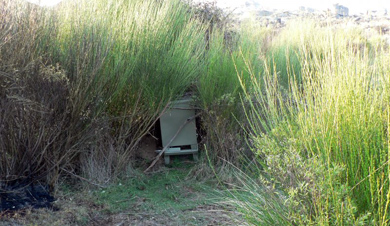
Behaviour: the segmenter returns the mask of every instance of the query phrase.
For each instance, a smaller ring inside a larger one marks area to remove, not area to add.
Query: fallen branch
[[[151,164],[144,172],[145,173],[151,169],[157,162],[159,159],[169,147],[170,145],[175,139],[179,134],[184,127],[189,123],[194,120],[194,119],[200,115],[200,113],[197,114],[191,117],[187,118],[187,119],[180,127],[172,138],[168,143],[162,150],[155,158],[153,162]]]
[[[83,177],[77,175],[63,168],[60,169],[67,173],[77,178],[87,182],[93,185],[104,189],[108,187],[107,186],[101,185],[93,182]]]

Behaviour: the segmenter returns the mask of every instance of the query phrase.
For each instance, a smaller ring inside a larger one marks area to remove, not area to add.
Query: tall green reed
[[[70,2],[59,11],[57,21],[58,34],[53,44],[53,59],[61,64],[70,72],[71,80],[76,81],[81,92],[78,96],[81,101],[83,111],[108,116],[110,120],[115,145],[121,154],[118,161],[118,170],[128,166],[128,161],[140,140],[150,129],[170,100],[178,98],[191,88],[202,67],[202,58],[205,47],[204,37],[205,27],[193,18],[187,5],[179,1],[105,1],[85,1],[74,3]],[[96,107],[90,110],[91,105]]]
[[[388,77],[388,52],[383,49],[373,54],[368,44],[356,48],[356,40],[348,39],[348,31],[323,29],[308,37],[318,40],[317,45],[309,44],[304,39],[294,40],[298,43],[301,68],[302,84],[297,84],[294,78],[295,74],[290,71],[288,93],[284,88],[280,88],[280,80],[276,71],[265,68],[264,82],[259,81],[256,75],[252,75],[253,90],[247,89],[245,100],[251,104],[247,114],[251,128],[251,141],[263,167],[266,177],[271,179],[272,183],[288,193],[287,203],[292,206],[290,220],[300,224],[314,223],[323,225],[364,224],[369,222],[379,225],[388,224],[389,183],[388,176],[388,141],[386,117],[386,110],[389,106]]]
[[[16,66],[16,58],[24,64],[39,58],[44,65],[58,65],[59,69],[65,73],[69,83],[69,93],[67,111],[70,126],[64,131],[69,135],[64,139],[63,153],[71,151],[73,154],[66,158],[71,162],[67,167],[79,168],[81,159],[88,161],[88,156],[99,156],[101,162],[111,158],[108,165],[97,163],[99,167],[107,167],[114,177],[127,168],[131,157],[143,136],[148,133],[169,101],[180,97],[193,86],[202,69],[205,46],[204,36],[206,28],[194,18],[188,6],[180,1],[103,1],[65,1],[54,8],[43,9],[28,3],[3,0],[7,3],[9,17],[2,18],[2,26],[9,33],[2,33],[2,40],[13,40],[12,44],[7,46],[7,42],[1,44],[1,52],[2,68]],[[9,56],[13,57],[12,61],[6,62]],[[89,176],[96,172],[84,172]],[[68,169],[68,173],[79,169]]]
[[[198,88],[200,105],[204,112],[202,119],[204,121],[203,128],[206,132],[207,136],[206,144],[212,151],[212,155],[231,161],[236,161],[241,152],[245,147],[245,143],[242,138],[243,137],[242,130],[239,124],[245,122],[242,112],[242,108],[239,103],[240,95],[243,91],[240,80],[249,85],[251,71],[245,70],[249,67],[245,64],[249,64],[253,70],[259,70],[262,66],[259,60],[262,43],[269,31],[254,24],[246,23],[235,30],[229,32],[225,30],[215,28],[209,36],[208,44],[209,47],[205,55],[206,65],[205,71],[199,79]],[[243,60],[245,57],[248,61]]]

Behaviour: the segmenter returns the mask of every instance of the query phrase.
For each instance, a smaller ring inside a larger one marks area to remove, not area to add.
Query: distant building
[[[346,7],[342,5],[336,4],[332,5],[334,6],[334,16],[335,14],[336,18],[345,17],[349,16],[349,9]]]

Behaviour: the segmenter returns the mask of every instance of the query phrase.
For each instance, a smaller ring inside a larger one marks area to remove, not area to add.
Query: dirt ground
[[[54,196],[56,200],[53,204],[55,210],[45,209],[26,209],[14,212],[0,212],[0,226],[36,226],[116,226],[137,225],[144,226],[205,225],[241,225],[240,216],[234,209],[224,204],[224,199],[217,182],[208,180],[191,178],[191,172],[197,168],[201,168],[199,163],[195,163],[190,157],[172,157],[172,166],[165,166],[162,160],[153,168],[154,172],[147,174],[142,173],[143,169],[149,166],[150,162],[155,158],[157,146],[154,137],[148,136],[141,143],[136,158],[139,170],[127,178],[123,178],[105,188],[94,187],[88,184],[78,183],[71,185],[64,182]]]
[[[63,186],[55,196],[56,200],[53,205],[58,210],[40,209],[27,209],[11,213],[0,213],[0,226],[19,226],[23,225],[56,226],[115,226],[138,225],[154,226],[171,225],[242,225],[239,214],[234,209],[222,204],[224,198],[218,195],[216,187],[213,183],[195,180],[188,177],[192,163],[184,162],[170,168],[163,168],[157,173],[150,175],[145,175],[141,173],[137,176],[118,182],[105,189],[97,188],[86,188],[82,186]]]
[[[208,205],[200,206],[194,209],[184,211],[173,217],[168,216],[161,214],[156,214],[145,212],[131,211],[127,211],[120,213],[110,214],[102,212],[99,207],[93,206],[75,206],[57,211],[43,210],[26,210],[11,214],[7,216],[3,215],[0,219],[0,226],[14,226],[37,225],[51,225],[55,226],[70,225],[101,226],[105,225],[110,226],[118,226],[135,225],[144,226],[187,225],[239,225],[230,218],[233,213],[218,206]]]

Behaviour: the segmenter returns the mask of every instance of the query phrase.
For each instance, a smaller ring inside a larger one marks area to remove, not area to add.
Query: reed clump
[[[132,158],[140,141],[151,129],[170,102],[187,94],[195,94],[202,116],[203,141],[214,161],[240,163],[249,156],[241,153],[251,150],[252,164],[240,165],[251,174],[236,173],[238,184],[232,191],[232,201],[247,218],[248,223],[258,225],[280,224],[287,225],[385,225],[389,224],[390,184],[389,171],[390,79],[390,55],[388,46],[381,35],[368,37],[358,28],[340,28],[324,25],[312,20],[299,20],[276,32],[260,26],[255,20],[244,21],[239,26],[228,27],[213,15],[203,14],[178,0],[166,1],[147,0],[125,1],[88,0],[63,2],[57,8],[43,8],[18,0],[0,0],[0,91],[0,186],[13,183],[43,181],[55,186],[59,178],[64,174],[80,177],[100,186],[130,171]],[[216,14],[223,17],[223,13],[217,10]]]
[[[292,70],[287,70],[288,88],[281,84],[277,65],[287,62],[278,58],[267,64],[260,80],[256,73],[251,73],[254,89],[246,89],[245,98],[250,104],[246,111],[251,128],[249,141],[261,165],[258,186],[270,186],[273,193],[281,200],[279,205],[260,212],[266,219],[269,211],[273,213],[280,212],[280,219],[286,219],[292,225],[307,225],[311,224],[328,225],[387,225],[389,221],[388,208],[390,194],[389,187],[389,136],[388,131],[389,91],[388,63],[389,55],[386,46],[374,49],[370,40],[354,30],[314,27],[305,39],[303,34],[300,39],[292,39],[296,46],[296,55],[299,60],[301,81],[296,80],[297,73]],[[259,211],[267,206],[263,203],[257,206],[244,197],[239,203],[251,217],[251,212]],[[360,37],[360,48],[356,49],[351,43],[356,42],[356,37]],[[254,184],[249,182],[242,187],[248,188]],[[267,194],[257,194],[267,200]],[[254,223],[265,225],[262,220]],[[291,59],[290,54],[286,54],[286,59]],[[315,44],[306,40],[316,40]],[[295,37],[293,32],[289,37]],[[288,43],[286,49],[290,48]]]
[[[62,172],[77,174],[107,182],[126,171],[141,139],[149,132],[169,101],[179,98],[186,92],[191,91],[203,67],[203,57],[206,44],[204,39],[206,27],[192,14],[188,5],[178,1],[67,1],[63,2],[55,8],[42,8],[23,1],[2,0],[1,4],[4,15],[1,20],[1,41],[0,48],[1,70],[7,74],[4,78],[8,88],[2,88],[3,97],[8,101],[11,91],[7,78],[12,77],[12,81],[29,81],[26,73],[7,73],[17,71],[30,71],[24,68],[31,64],[38,64],[45,68],[54,65],[55,70],[37,69],[33,72],[39,79],[42,73],[56,73],[60,71],[66,81],[67,95],[47,93],[44,100],[53,101],[59,96],[63,97],[67,102],[60,102],[64,110],[64,116],[69,120],[61,133],[67,135],[55,137],[58,147],[44,149],[50,151],[55,151],[67,164],[52,163]],[[14,136],[9,143],[15,146],[6,158],[13,158],[16,164],[22,151],[18,146],[22,141],[20,136]],[[53,142],[42,136],[35,144],[31,144],[37,152],[42,151],[43,144]],[[1,139],[11,139],[12,130],[2,130]],[[16,125],[9,125],[23,131],[23,123]],[[36,129],[31,129],[31,136],[40,136]],[[45,156],[42,161],[58,161]],[[44,89],[43,84],[38,83],[36,89]],[[27,123],[32,115],[25,112]],[[2,176],[6,177],[9,173],[5,170]],[[16,170],[17,165],[8,166]],[[7,146],[2,149],[10,152]],[[106,171],[105,176],[99,174]],[[36,167],[42,167],[39,162]],[[23,112],[25,108],[18,108]],[[56,129],[61,128],[53,124]],[[31,178],[35,171],[31,171]]]

